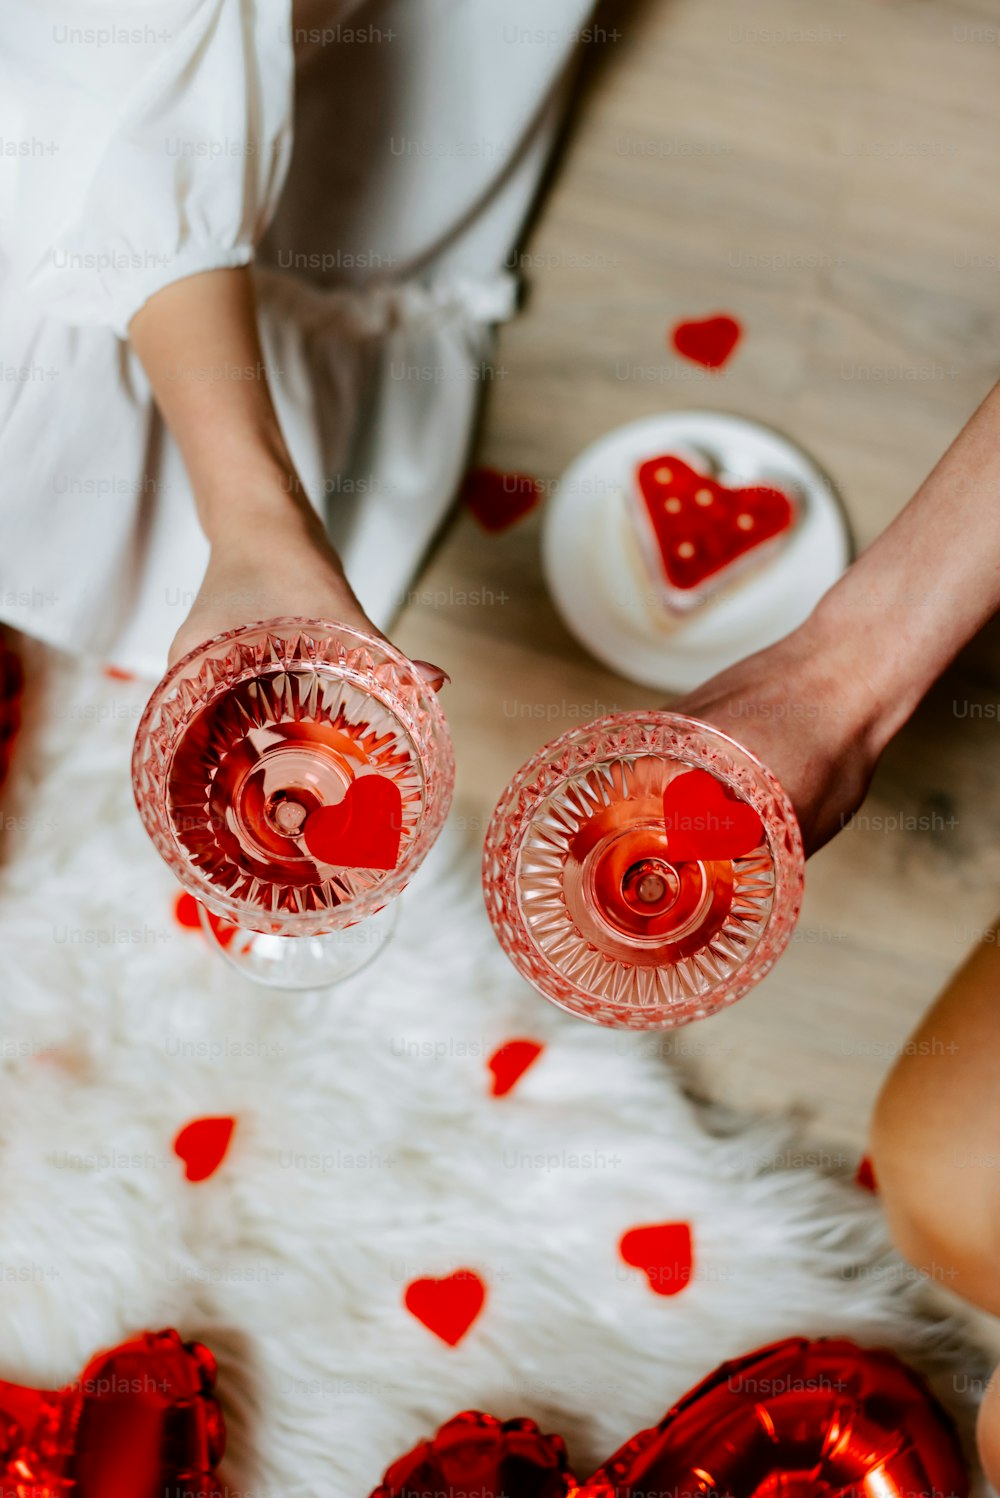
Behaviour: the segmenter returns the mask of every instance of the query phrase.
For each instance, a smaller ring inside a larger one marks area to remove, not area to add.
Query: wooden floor
[[[477,461],[553,480],[583,446],[608,428],[651,412],[694,406],[735,410],[780,427],[809,449],[840,485],[860,545],[880,533],[1000,373],[1000,202],[995,159],[1000,130],[1000,22],[985,0],[949,4],[947,0],[757,0],[650,0],[618,10],[619,37],[594,50],[564,152],[525,250],[526,309],[502,334]],[[798,1106],[817,1137],[860,1148],[878,1082],[937,987],[1000,907],[1000,631],[977,642],[887,754],[867,806],[873,824],[849,830],[810,864],[805,908],[797,939],[773,975],[736,1009],[679,1034],[678,1057],[705,1093],[758,1107]],[[650,703],[650,694],[599,668],[565,632],[546,593],[539,564],[539,514],[495,537],[461,514],[440,542],[395,637],[414,654],[444,662],[455,679],[446,696],[460,760],[460,813],[479,831],[506,779],[541,743],[585,716]],[[745,342],[727,370],[715,379],[671,357],[664,335],[677,318],[731,310],[746,326]],[[655,379],[621,379],[621,364],[652,368]]]

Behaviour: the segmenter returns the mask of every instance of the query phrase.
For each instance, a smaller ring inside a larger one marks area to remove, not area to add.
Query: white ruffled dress
[[[0,9],[0,619],[64,648],[96,652],[126,669],[155,677],[201,579],[208,554],[179,455],[160,421],[125,332],[133,314],[160,286],[200,270],[253,263],[259,287],[265,358],[291,452],[366,607],[380,624],[390,621],[459,481],[490,351],[490,327],[513,313],[517,287],[508,262],[548,155],[591,0],[377,0],[289,5],[288,0],[8,0]],[[183,373],[206,381],[240,374],[206,368]]]

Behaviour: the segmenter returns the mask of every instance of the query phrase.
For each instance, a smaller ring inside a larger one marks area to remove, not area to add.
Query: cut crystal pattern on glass
[[[445,821],[454,788],[454,763],[449,732],[436,695],[408,659],[385,642],[348,627],[323,621],[277,619],[231,631],[205,643],[176,665],[154,691],[138,728],[131,766],[137,806],[151,840],[179,880],[212,914],[245,930],[277,936],[307,937],[342,930],[377,913],[401,891],[428,852]],[[312,811],[342,804],[353,786],[370,774],[392,780],[402,800],[399,853],[395,868],[385,869],[323,863],[308,851],[302,829]]]
[[[544,748],[518,772],[496,808],[485,842],[483,876],[487,909],[500,943],[516,967],[542,994],[567,1010],[596,1023],[638,1029],[673,1027],[710,1014],[740,998],[769,970],[790,939],[801,905],[804,866],[802,841],[792,805],[775,778],[751,754],[713,726],[666,712],[618,714],[569,732]],[[710,772],[733,797],[750,805],[762,821],[763,841],[737,858],[672,861],[662,799],[669,784],[693,768]]]

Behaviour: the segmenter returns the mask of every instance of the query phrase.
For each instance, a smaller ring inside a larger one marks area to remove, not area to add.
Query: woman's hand
[[[878,757],[885,743],[881,725],[885,721],[878,690],[864,678],[863,662],[846,649],[817,614],[802,627],[774,645],[734,665],[670,707],[675,710],[712,723],[754,753],[778,778],[795,806],[808,856],[833,837],[864,798]]]
[[[786,639],[725,671],[676,705],[687,714],[708,719],[752,750],[779,778],[796,806],[808,853],[832,837],[861,800],[881,752],[962,647],[1000,607],[1000,385],[996,386],[900,515],[823,598],[808,621]]]
[[[209,563],[200,589],[188,615],[174,637],[169,656],[170,665],[207,638],[256,620],[284,616],[332,619],[378,634],[349,586],[338,557],[327,540],[320,521],[304,499],[300,501],[292,494],[293,481],[273,482],[268,491],[253,501],[246,492],[232,499],[230,524],[221,523],[214,532]]]

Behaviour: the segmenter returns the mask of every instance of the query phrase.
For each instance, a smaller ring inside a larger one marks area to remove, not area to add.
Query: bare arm
[[[179,447],[190,478],[201,524],[211,544],[211,557],[202,587],[187,618],[180,624],[170,652],[171,663],[210,636],[255,620],[282,615],[329,618],[375,631],[346,580],[340,561],[300,483],[279,425],[258,332],[251,275],[247,269],[224,269],[191,276],[164,287],[142,307],[130,323],[129,336],[150,380],[155,399]],[[432,666],[426,674],[439,686],[445,673]]]
[[[727,670],[676,704],[682,710],[713,721],[756,752],[779,776],[795,803],[809,852],[827,842],[862,799],[879,755],[958,651],[1000,607],[1000,388],[996,386],[905,509],[821,601],[807,622],[784,640]]]

